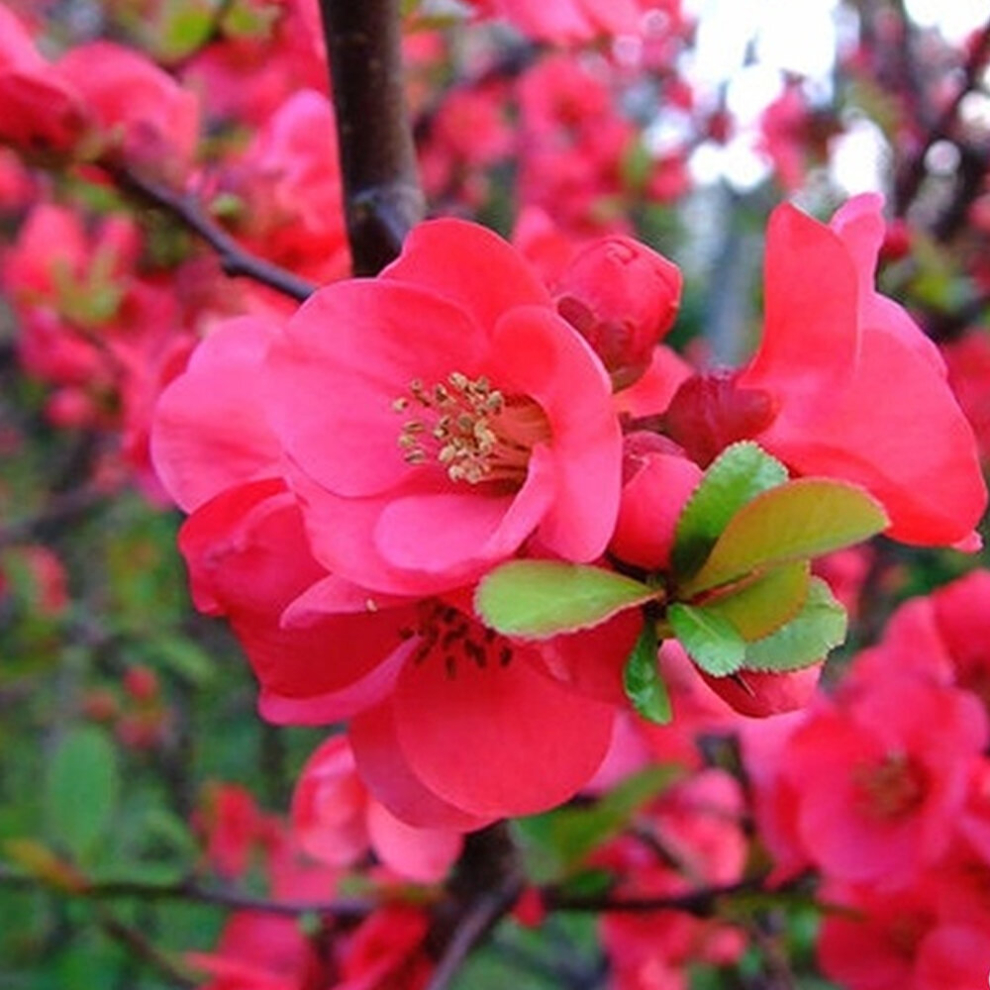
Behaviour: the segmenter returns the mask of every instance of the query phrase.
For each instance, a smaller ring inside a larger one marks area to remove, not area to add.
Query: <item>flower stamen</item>
[[[392,407],[396,413],[406,413],[418,406],[419,417],[405,420],[398,437],[398,444],[407,463],[420,466],[434,459],[444,466],[449,479],[475,484],[485,481],[507,480],[520,484],[524,481],[532,446],[549,438],[549,423],[543,410],[532,400],[521,397],[507,397],[484,376],[473,379],[454,370],[444,382],[428,387],[419,378],[410,382],[407,395],[393,400]]]

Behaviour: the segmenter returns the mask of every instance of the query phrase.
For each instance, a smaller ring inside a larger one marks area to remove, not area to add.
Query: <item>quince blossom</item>
[[[765,330],[760,349],[735,382],[740,389],[766,392],[774,404],[774,418],[754,439],[798,473],[828,476],[860,484],[884,505],[892,521],[886,534],[905,543],[940,546],[969,540],[986,504],[986,487],[981,474],[973,434],[947,383],[945,367],[937,351],[901,307],[873,289],[873,273],[884,232],[880,196],[869,194],[850,199],[827,227],[785,204],[772,215],[767,237]]]
[[[286,461],[289,484],[299,495],[314,556],[332,572],[365,587],[388,593],[422,595],[463,586],[515,553],[532,535],[551,553],[578,563],[594,560],[606,548],[619,507],[621,435],[606,372],[583,339],[556,313],[546,289],[511,246],[483,228],[453,219],[423,224],[410,235],[402,255],[378,279],[345,281],[320,289],[289,322],[267,358],[267,410]]]

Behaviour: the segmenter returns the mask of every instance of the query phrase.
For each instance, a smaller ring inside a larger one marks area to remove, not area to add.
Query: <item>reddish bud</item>
[[[621,560],[649,570],[662,570],[668,567],[677,521],[685,503],[701,478],[701,469],[677,450],[644,449],[646,445],[639,437],[653,437],[660,442],[666,439],[650,434],[633,434],[626,438],[623,466],[624,483],[616,526],[609,549]]]
[[[716,694],[736,711],[745,716],[759,718],[793,711],[804,707],[815,693],[822,668],[822,661],[800,670],[786,673],[759,672],[744,670],[732,676],[713,677],[701,670],[701,676]]]
[[[577,255],[564,271],[556,287],[557,312],[581,333],[603,361],[617,390],[635,382],[648,368],[654,347],[672,326],[679,306],[682,280],[678,267],[659,254],[628,237],[612,236],[591,244]]]
[[[705,467],[728,445],[739,440],[754,437],[769,426],[776,414],[770,395],[762,390],[737,387],[733,372],[714,372],[690,377],[678,389],[665,415],[665,431],[685,450],[690,458]]]
[[[895,219],[888,224],[885,233],[883,242],[880,249],[880,256],[883,261],[892,262],[902,259],[911,253],[914,238],[912,228],[905,220]]]

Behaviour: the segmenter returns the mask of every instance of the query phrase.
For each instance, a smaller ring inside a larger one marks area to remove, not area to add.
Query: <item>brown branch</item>
[[[595,912],[643,913],[659,911],[679,911],[703,918],[715,914],[722,900],[735,896],[758,893],[764,893],[765,876],[761,875],[727,885],[702,888],[682,895],[647,897],[617,896],[610,893],[588,896],[570,895],[551,887],[543,891],[544,902],[548,910],[588,913]]]
[[[127,948],[137,957],[148,963],[182,990],[190,990],[200,984],[191,973],[169,954],[156,946],[136,927],[126,924],[106,910],[101,908],[97,913],[98,923],[107,935]]]
[[[0,864],[0,885],[18,888],[44,887],[69,896],[89,900],[110,900],[126,898],[139,898],[146,901],[183,900],[236,910],[254,911],[290,917],[312,914],[330,915],[340,920],[361,921],[379,905],[375,900],[356,898],[341,898],[324,901],[304,901],[274,900],[245,893],[235,889],[202,886],[194,881],[186,880],[171,884],[159,884],[126,880],[85,883],[71,888],[62,886],[54,887],[38,877],[13,870]]]
[[[433,908],[430,927],[425,940],[426,951],[438,962],[427,990],[444,990],[474,948],[487,938],[499,921],[511,908],[523,890],[524,879],[519,856],[506,823],[502,822],[466,836],[464,850],[454,874],[446,886],[445,895]]]
[[[209,217],[194,198],[116,162],[100,161],[100,165],[121,191],[146,205],[163,211],[205,241],[217,253],[223,272],[232,277],[247,277],[276,290],[300,302],[308,298],[315,291],[316,286],[282,267],[250,253],[225,230]]]
[[[425,203],[418,179],[411,123],[405,104],[401,50],[401,0],[319,0],[330,66],[348,235],[355,275],[374,275],[397,256],[407,233],[424,215]]]
[[[522,890],[522,885],[518,878],[509,876],[503,879],[499,886],[492,890],[483,892],[472,902],[454,929],[425,990],[445,990],[472,951],[492,930],[497,923],[512,907]]]
[[[926,174],[925,158],[932,146],[950,135],[964,97],[978,84],[980,73],[990,54],[990,21],[988,21],[974,41],[964,67],[962,81],[952,100],[946,105],[915,152],[899,171],[895,184],[894,211],[896,216],[904,216],[917,194]]]

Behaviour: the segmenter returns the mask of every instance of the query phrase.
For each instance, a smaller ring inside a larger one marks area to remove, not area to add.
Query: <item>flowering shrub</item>
[[[990,49],[986,26],[958,50],[932,36],[920,65],[959,81],[952,94],[891,83],[891,62],[910,32],[901,7],[863,13],[857,50],[841,52],[852,86],[826,107],[810,85],[790,75],[751,122],[691,73],[698,27],[675,0],[479,2],[456,7],[299,0],[83,0],[78,24],[55,4],[0,6],[0,282],[1,450],[13,473],[0,484],[0,706],[11,713],[0,848],[0,944],[45,985],[82,966],[109,984],[204,986],[208,990],[373,990],[532,983],[620,990],[817,984],[822,977],[857,990],[971,988],[990,970],[989,576],[979,530],[985,502],[986,161],[973,112]],[[699,178],[705,157],[745,145],[774,196],[736,192],[762,253],[762,289],[746,284],[738,225]],[[826,172],[846,131],[872,113],[896,166],[886,193],[847,195]],[[37,887],[78,903],[65,912],[6,905]],[[88,922],[95,941],[42,952]],[[948,145],[960,158],[956,179],[938,164]]]

